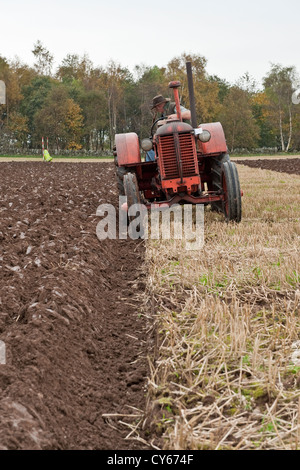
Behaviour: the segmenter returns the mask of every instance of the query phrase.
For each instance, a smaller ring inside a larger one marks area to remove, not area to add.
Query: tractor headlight
[[[203,131],[198,134],[198,137],[200,141],[206,143],[204,142],[208,142],[211,138],[211,135],[209,131],[207,130],[201,130]]]
[[[151,140],[152,139],[146,138],[141,141],[141,146],[144,151],[149,151],[153,148],[153,144]]]

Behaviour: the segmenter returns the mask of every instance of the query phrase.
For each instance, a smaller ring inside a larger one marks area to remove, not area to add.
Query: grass
[[[72,156],[72,157],[57,155],[51,155],[53,158],[52,162],[60,161],[67,162],[73,162],[88,161],[93,162],[102,161],[109,162],[113,161],[113,157],[107,156]],[[32,161],[36,160],[39,161],[43,161],[42,156],[40,155],[0,155],[0,162],[3,161],[7,162],[12,161]]]
[[[289,153],[283,152],[277,152],[273,154],[256,154],[258,153],[241,154],[235,153],[230,156],[233,158],[241,158],[239,157],[246,158],[253,158],[251,157],[260,158],[271,158],[269,159],[276,158],[292,158],[296,157],[299,158],[299,151],[297,152],[287,152]]]
[[[300,238],[300,181],[297,175],[283,175],[271,171],[247,168],[239,165],[238,169],[243,190],[243,218],[240,224],[226,224],[221,215],[209,211],[205,211],[205,243],[201,252],[186,251],[180,240],[147,240],[146,267],[148,286],[142,307],[156,317],[157,345],[155,355],[150,360],[151,372],[148,389],[148,416],[154,416],[151,426],[160,438],[160,446],[165,449],[212,449],[300,449],[300,264],[299,260]]]
[[[259,158],[267,159],[278,158],[299,158],[299,153],[289,153],[280,152],[270,155],[271,154],[262,155],[258,155],[254,153],[252,154],[233,154],[231,158],[234,160],[236,159]],[[80,159],[89,160],[103,160],[112,161],[114,156],[97,156],[99,157],[91,156],[77,156],[71,157],[59,155],[51,155],[54,160],[63,159],[72,161],[72,159],[77,160],[82,160]],[[42,160],[42,155],[0,155],[0,159],[15,159],[27,160],[35,159]]]
[[[98,160],[104,160],[102,159],[109,160],[113,160],[113,157],[107,156],[100,156],[100,157],[81,155],[83,156],[75,156],[69,157],[65,155],[51,155],[54,161],[55,160],[59,159],[70,160],[91,160],[89,159]],[[8,159],[13,158],[28,159],[32,159],[43,160],[43,159],[42,155],[0,155],[0,162],[2,157]]]

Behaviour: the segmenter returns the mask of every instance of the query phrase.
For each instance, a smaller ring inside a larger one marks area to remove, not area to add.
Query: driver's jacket
[[[176,114],[177,110],[176,109],[176,103],[174,102],[170,102],[166,103],[166,104],[164,112],[165,110],[165,112],[161,114],[161,118],[162,117],[166,114],[168,116],[172,114]],[[187,108],[186,108],[180,104],[181,113],[182,112],[187,111]],[[182,120],[185,122],[190,123],[190,121],[188,120]]]

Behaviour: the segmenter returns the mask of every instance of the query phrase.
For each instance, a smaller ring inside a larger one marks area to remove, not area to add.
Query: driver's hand
[[[168,116],[168,120],[177,119],[177,117],[178,119],[177,114],[172,114]]]

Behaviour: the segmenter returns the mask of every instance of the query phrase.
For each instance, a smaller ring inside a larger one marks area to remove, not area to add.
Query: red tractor
[[[187,62],[187,71],[192,125],[182,122],[178,90],[181,82],[175,81],[169,82],[169,87],[173,89],[177,113],[177,119],[158,118],[152,125],[150,138],[141,141],[141,148],[146,152],[153,148],[155,155],[155,161],[141,161],[141,151],[138,137],[136,133],[116,134],[114,152],[119,191],[123,195],[127,196],[128,207],[133,204],[142,203],[148,208],[177,204],[198,204],[211,205],[212,209],[223,213],[226,221],[241,222],[241,192],[238,174],[235,163],[230,160],[222,125],[218,122],[197,125],[191,64]],[[162,120],[163,124],[159,125]]]

